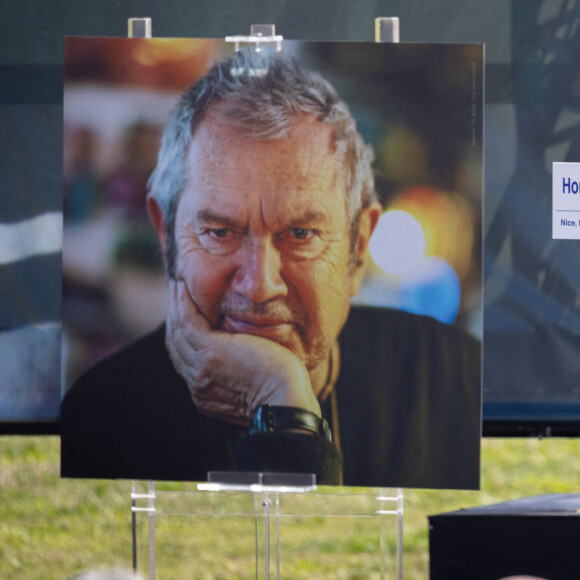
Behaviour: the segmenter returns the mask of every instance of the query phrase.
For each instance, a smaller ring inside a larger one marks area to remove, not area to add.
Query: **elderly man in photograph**
[[[361,285],[369,241],[382,211],[374,186],[371,149],[363,142],[348,108],[326,80],[286,56],[237,55],[218,63],[182,96],[166,127],[147,202],[148,213],[158,235],[169,282],[170,301],[165,325],[89,370],[68,392],[62,406],[62,472],[63,476],[206,481],[208,471],[234,471],[314,473],[319,484],[388,485],[415,487],[475,488],[479,484],[480,386],[480,344],[455,329],[429,318],[392,310],[349,306]]]

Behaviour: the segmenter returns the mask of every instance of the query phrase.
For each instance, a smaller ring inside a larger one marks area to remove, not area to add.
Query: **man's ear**
[[[355,296],[359,291],[363,278],[368,252],[369,241],[382,213],[382,207],[377,201],[361,211],[359,222],[358,238],[354,249],[352,278],[351,279],[351,297]]]
[[[165,216],[161,208],[155,199],[149,194],[146,199],[146,205],[149,218],[155,229],[160,243],[163,261],[166,265],[166,241],[167,237]]]

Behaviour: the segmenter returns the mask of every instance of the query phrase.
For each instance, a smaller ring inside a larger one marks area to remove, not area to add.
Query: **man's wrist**
[[[304,431],[323,436],[329,441],[332,441],[332,436],[330,428],[326,420],[309,411],[296,407],[266,405],[259,405],[254,411],[251,424],[249,431],[250,435],[261,433],[294,432]]]

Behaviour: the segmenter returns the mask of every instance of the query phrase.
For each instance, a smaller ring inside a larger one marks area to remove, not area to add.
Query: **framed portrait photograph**
[[[61,475],[71,477],[206,481],[210,472],[315,474],[318,485],[478,489],[481,433],[483,46],[478,44],[394,44],[284,41],[280,50],[268,45],[235,47],[221,39],[70,38],[65,40],[63,312],[65,388],[61,414]]]

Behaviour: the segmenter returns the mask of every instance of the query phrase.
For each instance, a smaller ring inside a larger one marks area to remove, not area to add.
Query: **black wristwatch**
[[[272,406],[267,404],[258,406],[254,411],[252,421],[249,432],[250,435],[262,433],[267,433],[286,432],[298,429],[306,430],[316,434],[324,436],[328,441],[332,441],[332,435],[328,423],[324,418],[320,418],[315,414],[297,407],[281,406]]]

